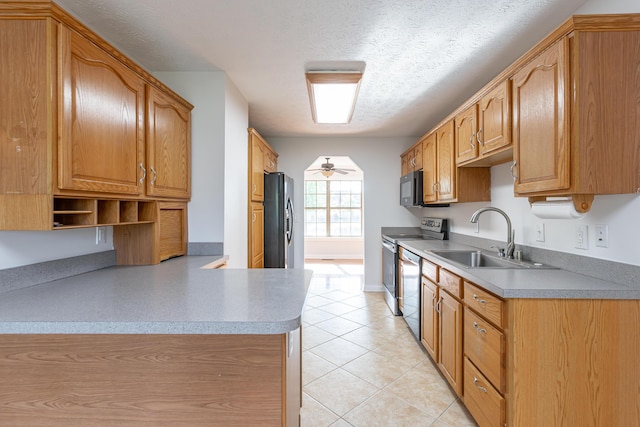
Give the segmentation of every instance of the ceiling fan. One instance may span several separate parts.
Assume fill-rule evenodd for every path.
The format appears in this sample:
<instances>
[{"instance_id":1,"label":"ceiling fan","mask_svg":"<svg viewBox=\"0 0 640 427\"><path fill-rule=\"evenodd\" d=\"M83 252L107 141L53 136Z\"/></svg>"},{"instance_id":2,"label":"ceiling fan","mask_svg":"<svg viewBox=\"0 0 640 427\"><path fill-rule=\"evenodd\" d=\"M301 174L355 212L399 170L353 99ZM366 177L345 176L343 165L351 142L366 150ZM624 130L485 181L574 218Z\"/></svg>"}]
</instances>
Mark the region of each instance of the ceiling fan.
<instances>
[{"instance_id":1,"label":"ceiling fan","mask_svg":"<svg viewBox=\"0 0 640 427\"><path fill-rule=\"evenodd\" d=\"M336 168L333 163L331 163L329 157L325 157L326 159L326 163L322 163L320 169L309 169L309 171L313 171L320 172L323 176L328 177L332 176L334 172L345 175L351 172L355 172L355 169L340 168Z\"/></svg>"}]
</instances>

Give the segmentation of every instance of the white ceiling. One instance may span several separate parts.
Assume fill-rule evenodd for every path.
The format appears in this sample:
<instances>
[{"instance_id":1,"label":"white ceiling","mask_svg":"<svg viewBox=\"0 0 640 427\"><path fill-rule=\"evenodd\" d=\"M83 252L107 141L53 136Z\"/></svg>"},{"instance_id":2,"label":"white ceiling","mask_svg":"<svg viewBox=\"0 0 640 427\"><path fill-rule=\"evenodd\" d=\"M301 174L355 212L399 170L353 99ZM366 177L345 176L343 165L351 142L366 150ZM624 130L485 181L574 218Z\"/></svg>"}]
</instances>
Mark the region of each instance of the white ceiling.
<instances>
[{"instance_id":1,"label":"white ceiling","mask_svg":"<svg viewBox=\"0 0 640 427\"><path fill-rule=\"evenodd\" d=\"M266 136L420 136L574 12L586 0L181 0L55 0L60 5L150 71L225 71L249 103L249 124ZM345 125L317 125L312 120L304 75L305 69L333 63L352 65L353 61L366 67L352 123Z\"/></svg>"}]
</instances>

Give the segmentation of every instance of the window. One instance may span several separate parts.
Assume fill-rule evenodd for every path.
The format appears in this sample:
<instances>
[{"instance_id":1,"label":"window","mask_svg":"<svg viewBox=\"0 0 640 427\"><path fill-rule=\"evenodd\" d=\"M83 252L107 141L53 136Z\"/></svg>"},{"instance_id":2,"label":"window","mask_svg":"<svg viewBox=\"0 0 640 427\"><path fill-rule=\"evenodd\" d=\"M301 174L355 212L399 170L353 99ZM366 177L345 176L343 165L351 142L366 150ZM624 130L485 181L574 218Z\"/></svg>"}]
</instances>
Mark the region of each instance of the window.
<instances>
[{"instance_id":1,"label":"window","mask_svg":"<svg viewBox=\"0 0 640 427\"><path fill-rule=\"evenodd\" d=\"M305 184L305 202L304 225L306 237L362 237L362 181L358 180L307 180Z\"/></svg>"}]
</instances>

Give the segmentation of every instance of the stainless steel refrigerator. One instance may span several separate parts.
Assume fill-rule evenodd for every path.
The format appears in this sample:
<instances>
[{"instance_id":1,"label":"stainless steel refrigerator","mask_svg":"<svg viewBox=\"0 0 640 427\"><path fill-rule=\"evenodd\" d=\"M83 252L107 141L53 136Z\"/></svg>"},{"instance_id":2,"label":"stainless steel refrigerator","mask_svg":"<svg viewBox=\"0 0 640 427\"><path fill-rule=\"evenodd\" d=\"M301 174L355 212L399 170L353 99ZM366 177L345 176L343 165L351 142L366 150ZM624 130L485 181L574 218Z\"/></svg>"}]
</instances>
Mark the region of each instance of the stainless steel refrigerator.
<instances>
[{"instance_id":1,"label":"stainless steel refrigerator","mask_svg":"<svg viewBox=\"0 0 640 427\"><path fill-rule=\"evenodd\" d=\"M293 179L281 172L265 174L264 185L264 268L294 268L293 221Z\"/></svg>"}]
</instances>

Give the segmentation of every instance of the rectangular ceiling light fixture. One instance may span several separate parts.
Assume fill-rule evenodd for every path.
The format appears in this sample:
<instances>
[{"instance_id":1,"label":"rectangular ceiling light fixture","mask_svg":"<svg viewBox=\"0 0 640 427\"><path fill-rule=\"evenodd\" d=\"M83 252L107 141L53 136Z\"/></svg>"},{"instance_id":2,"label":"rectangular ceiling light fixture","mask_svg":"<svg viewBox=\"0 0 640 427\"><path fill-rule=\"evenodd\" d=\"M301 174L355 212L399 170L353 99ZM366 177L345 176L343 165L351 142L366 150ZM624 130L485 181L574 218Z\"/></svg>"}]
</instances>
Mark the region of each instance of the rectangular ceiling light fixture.
<instances>
[{"instance_id":1,"label":"rectangular ceiling light fixture","mask_svg":"<svg viewBox=\"0 0 640 427\"><path fill-rule=\"evenodd\" d=\"M306 73L306 79L311 105L312 114L314 122L326 124L346 124L350 122L352 118L362 76L362 72L334 71L310 71Z\"/></svg>"}]
</instances>

